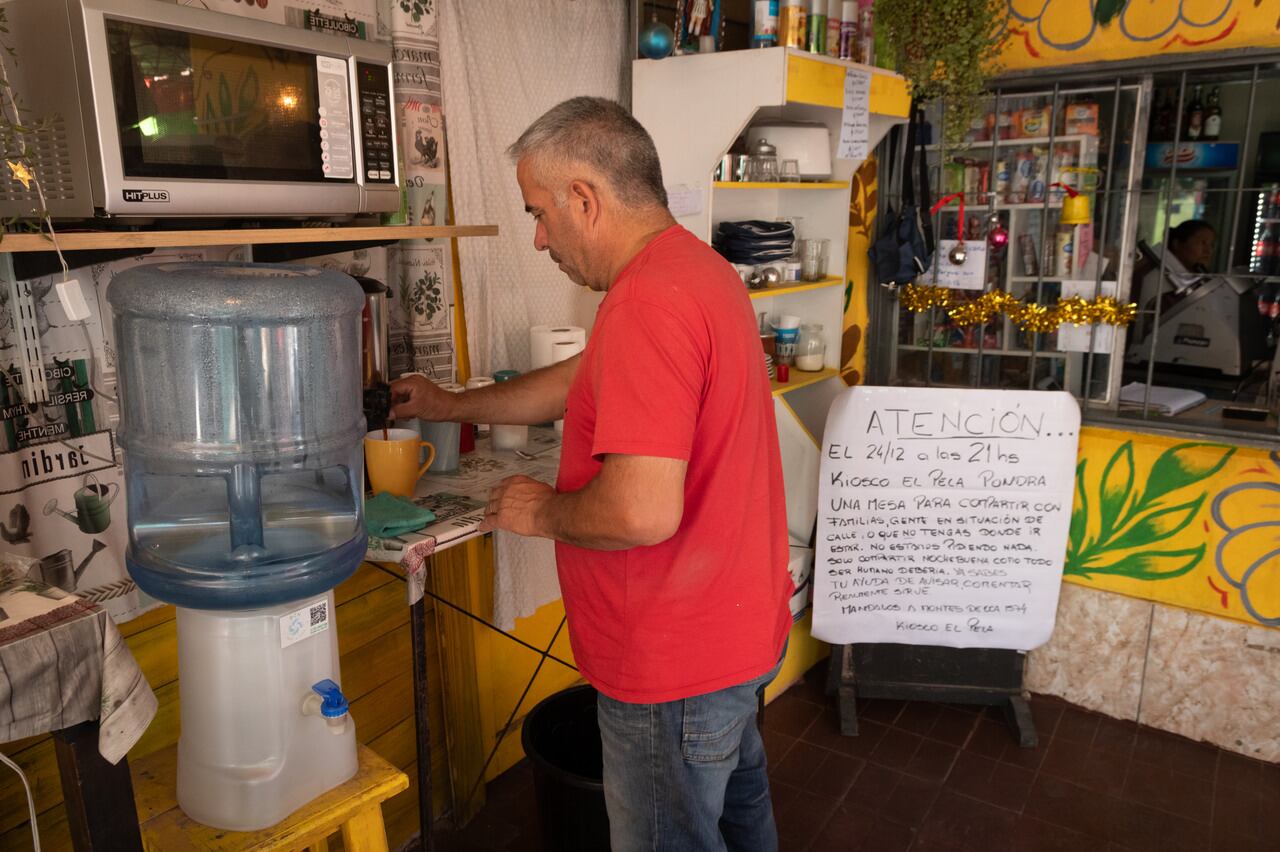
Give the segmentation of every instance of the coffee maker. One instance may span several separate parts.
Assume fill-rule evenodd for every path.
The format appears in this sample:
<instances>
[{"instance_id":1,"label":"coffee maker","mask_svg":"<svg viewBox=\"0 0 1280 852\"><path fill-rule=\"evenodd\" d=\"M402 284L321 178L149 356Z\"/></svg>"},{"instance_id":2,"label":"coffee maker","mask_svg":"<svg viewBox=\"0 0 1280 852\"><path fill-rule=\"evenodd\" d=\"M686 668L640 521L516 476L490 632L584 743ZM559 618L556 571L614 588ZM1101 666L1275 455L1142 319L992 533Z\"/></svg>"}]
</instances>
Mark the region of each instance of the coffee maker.
<instances>
[{"instance_id":1,"label":"coffee maker","mask_svg":"<svg viewBox=\"0 0 1280 852\"><path fill-rule=\"evenodd\" d=\"M375 279L364 277L355 277L363 290L365 298L361 327L361 369L363 396L363 408L368 430L381 429L387 425L391 404L389 365L389 301L392 293L386 284Z\"/></svg>"}]
</instances>

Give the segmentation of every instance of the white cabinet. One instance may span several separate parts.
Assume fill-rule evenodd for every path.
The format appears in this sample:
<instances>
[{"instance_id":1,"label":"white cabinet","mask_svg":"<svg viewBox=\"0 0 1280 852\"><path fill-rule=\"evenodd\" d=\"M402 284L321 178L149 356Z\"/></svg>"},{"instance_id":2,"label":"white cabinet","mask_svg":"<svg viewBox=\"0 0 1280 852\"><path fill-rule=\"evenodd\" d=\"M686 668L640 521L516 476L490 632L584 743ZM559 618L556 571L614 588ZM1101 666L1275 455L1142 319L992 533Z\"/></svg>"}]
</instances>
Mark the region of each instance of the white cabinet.
<instances>
[{"instance_id":1,"label":"white cabinet","mask_svg":"<svg viewBox=\"0 0 1280 852\"><path fill-rule=\"evenodd\" d=\"M652 135L661 159L664 179L678 222L708 243L722 221L801 218L800 236L830 240L826 280L779 286L750 293L757 313L797 315L805 322L822 323L826 345L825 368L819 372L802 372L792 367L788 384L774 384L788 494L789 524L794 542L806 543L816 506L817 447L829 402L844 385L838 378L845 299L851 177L862 161L837 158L848 68L871 74L868 103L854 106L868 111L870 151L893 125L906 122L910 101L905 80L892 72L810 54L790 48L771 48L635 61L633 68L633 114ZM795 183L714 182L713 175L721 158L750 125L778 121L820 123L828 128L832 168L830 181Z\"/></svg>"}]
</instances>

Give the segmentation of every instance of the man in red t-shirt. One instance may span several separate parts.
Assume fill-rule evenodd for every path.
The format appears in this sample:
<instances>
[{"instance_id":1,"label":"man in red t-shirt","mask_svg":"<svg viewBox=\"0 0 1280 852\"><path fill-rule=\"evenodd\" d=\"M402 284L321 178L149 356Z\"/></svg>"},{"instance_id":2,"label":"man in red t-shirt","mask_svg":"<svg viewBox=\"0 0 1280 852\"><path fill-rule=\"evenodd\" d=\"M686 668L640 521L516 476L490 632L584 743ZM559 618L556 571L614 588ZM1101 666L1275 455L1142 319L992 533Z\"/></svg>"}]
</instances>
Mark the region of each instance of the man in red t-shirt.
<instances>
[{"instance_id":1,"label":"man in red t-shirt","mask_svg":"<svg viewBox=\"0 0 1280 852\"><path fill-rule=\"evenodd\" d=\"M752 308L739 276L711 248L675 223L667 208L657 153L647 132L615 102L577 97L554 108L533 124L510 149L527 209L536 220L535 241L575 283L606 292L583 355L505 383L458 395L446 393L418 376L396 382L394 416L515 424L565 419L561 466L555 487L521 476L505 480L490 496L485 527L556 539L558 571L575 659L587 680L596 687L604 757L604 782L614 852L632 849L777 849L762 743L755 721L758 696L776 672L791 622L784 493L773 404Z\"/></svg>"}]
</instances>

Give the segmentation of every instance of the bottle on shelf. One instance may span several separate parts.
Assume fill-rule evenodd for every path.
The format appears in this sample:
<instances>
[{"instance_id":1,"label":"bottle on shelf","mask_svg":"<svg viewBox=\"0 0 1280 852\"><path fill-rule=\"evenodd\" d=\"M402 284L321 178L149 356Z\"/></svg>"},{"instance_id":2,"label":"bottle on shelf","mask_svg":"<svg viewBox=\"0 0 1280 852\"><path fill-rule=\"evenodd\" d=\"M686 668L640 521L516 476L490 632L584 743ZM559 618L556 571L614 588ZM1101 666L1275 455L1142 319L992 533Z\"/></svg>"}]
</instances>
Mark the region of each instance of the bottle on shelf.
<instances>
[{"instance_id":1,"label":"bottle on shelf","mask_svg":"<svg viewBox=\"0 0 1280 852\"><path fill-rule=\"evenodd\" d=\"M807 0L780 0L781 6L779 11L778 32L778 43L782 46L802 49L806 48L806 36Z\"/></svg>"},{"instance_id":2,"label":"bottle on shelf","mask_svg":"<svg viewBox=\"0 0 1280 852\"><path fill-rule=\"evenodd\" d=\"M851 61L861 61L858 49L858 5L856 0L841 0L841 22L838 58Z\"/></svg>"},{"instance_id":3,"label":"bottle on shelf","mask_svg":"<svg viewBox=\"0 0 1280 852\"><path fill-rule=\"evenodd\" d=\"M1186 124L1184 138L1189 141L1200 141L1203 135L1204 108L1202 98L1202 85L1196 85L1187 110Z\"/></svg>"},{"instance_id":4,"label":"bottle on shelf","mask_svg":"<svg viewBox=\"0 0 1280 852\"><path fill-rule=\"evenodd\" d=\"M779 0L755 0L753 4L753 22L752 47L759 48L772 47L778 45L778 28Z\"/></svg>"},{"instance_id":5,"label":"bottle on shelf","mask_svg":"<svg viewBox=\"0 0 1280 852\"><path fill-rule=\"evenodd\" d=\"M825 54L830 57L838 58L840 54L840 34L842 22L842 0L827 0L827 31L825 47Z\"/></svg>"},{"instance_id":6,"label":"bottle on shelf","mask_svg":"<svg viewBox=\"0 0 1280 852\"><path fill-rule=\"evenodd\" d=\"M807 19L808 23L806 45L808 52L815 54L825 54L826 49L827 23L827 0L812 0L809 9Z\"/></svg>"},{"instance_id":7,"label":"bottle on shelf","mask_svg":"<svg viewBox=\"0 0 1280 852\"><path fill-rule=\"evenodd\" d=\"M1204 121L1204 130L1203 137L1205 141L1215 141L1219 139L1222 123L1222 112L1220 104L1219 87L1213 86L1208 96Z\"/></svg>"},{"instance_id":8,"label":"bottle on shelf","mask_svg":"<svg viewBox=\"0 0 1280 852\"><path fill-rule=\"evenodd\" d=\"M1172 127L1174 119L1174 111L1169 88L1161 88L1159 96L1159 102L1154 112L1151 123L1151 137L1153 141L1161 142L1172 140Z\"/></svg>"},{"instance_id":9,"label":"bottle on shelf","mask_svg":"<svg viewBox=\"0 0 1280 852\"><path fill-rule=\"evenodd\" d=\"M874 18L873 7L871 3L860 0L860 5L858 25L860 62L872 66L876 65L876 56Z\"/></svg>"}]
</instances>

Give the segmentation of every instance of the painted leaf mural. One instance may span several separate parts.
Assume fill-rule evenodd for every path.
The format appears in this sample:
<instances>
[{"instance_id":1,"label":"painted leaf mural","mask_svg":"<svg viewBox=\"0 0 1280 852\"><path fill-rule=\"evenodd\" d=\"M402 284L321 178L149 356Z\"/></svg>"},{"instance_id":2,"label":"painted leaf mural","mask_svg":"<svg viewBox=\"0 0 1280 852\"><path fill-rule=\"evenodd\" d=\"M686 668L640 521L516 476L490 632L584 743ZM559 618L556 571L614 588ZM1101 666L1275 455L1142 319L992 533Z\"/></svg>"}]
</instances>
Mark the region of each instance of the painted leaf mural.
<instances>
[{"instance_id":1,"label":"painted leaf mural","mask_svg":"<svg viewBox=\"0 0 1280 852\"><path fill-rule=\"evenodd\" d=\"M1201 442L1188 442L1169 447L1154 461L1147 473L1144 485L1135 490L1136 471L1133 441L1123 443L1110 455L1092 500L1087 475L1087 459L1081 459L1076 472L1076 504L1070 525L1064 576L1112 575L1147 581L1166 580L1186 574L1200 564L1208 545L1169 549L1169 540L1191 525L1201 513L1208 496L1206 491L1187 493L1188 489L1216 475L1235 452L1235 447ZM1098 519L1094 524L1090 506L1097 505Z\"/></svg>"}]
</instances>

